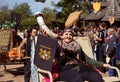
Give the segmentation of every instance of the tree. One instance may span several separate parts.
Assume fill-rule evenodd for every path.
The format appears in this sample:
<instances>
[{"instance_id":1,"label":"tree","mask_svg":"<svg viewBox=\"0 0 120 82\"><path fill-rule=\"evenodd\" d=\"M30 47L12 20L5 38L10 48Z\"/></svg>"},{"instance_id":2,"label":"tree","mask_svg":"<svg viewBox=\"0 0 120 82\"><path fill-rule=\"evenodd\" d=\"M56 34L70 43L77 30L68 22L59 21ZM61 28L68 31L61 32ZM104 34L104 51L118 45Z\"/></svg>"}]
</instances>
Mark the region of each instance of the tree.
<instances>
[{"instance_id":1,"label":"tree","mask_svg":"<svg viewBox=\"0 0 120 82\"><path fill-rule=\"evenodd\" d=\"M35 24L37 24L37 22L34 16L32 16L27 19L23 19L21 20L20 29L27 29L28 27L29 26Z\"/></svg>"},{"instance_id":2,"label":"tree","mask_svg":"<svg viewBox=\"0 0 120 82\"><path fill-rule=\"evenodd\" d=\"M84 11L81 17L84 18L89 12L90 8L89 1L87 0L88 1L82 0L61 0L56 4L53 5L57 7L55 8L61 8L61 11L58 11L57 16L58 19L62 19L64 22L66 20L68 16L71 12L83 10Z\"/></svg>"},{"instance_id":3,"label":"tree","mask_svg":"<svg viewBox=\"0 0 120 82\"><path fill-rule=\"evenodd\" d=\"M5 21L9 21L10 19L10 11L8 7L8 4L1 6L0 9L0 23L4 23Z\"/></svg>"},{"instance_id":4,"label":"tree","mask_svg":"<svg viewBox=\"0 0 120 82\"><path fill-rule=\"evenodd\" d=\"M22 15L23 20L25 18L27 18L32 15L32 13L29 5L27 4L29 3L23 3L19 5L16 4L18 3L16 3L12 11L13 12L21 13Z\"/></svg>"},{"instance_id":5,"label":"tree","mask_svg":"<svg viewBox=\"0 0 120 82\"><path fill-rule=\"evenodd\" d=\"M56 11L49 8L45 8L42 10L42 14L43 13L46 24L50 25L51 26L52 25L52 21L55 21L56 19Z\"/></svg>"},{"instance_id":6,"label":"tree","mask_svg":"<svg viewBox=\"0 0 120 82\"><path fill-rule=\"evenodd\" d=\"M64 21L67 17L69 15L69 13L79 9L79 8L76 8L80 6L77 6L78 3L75 2L75 0L60 0L61 1L56 4L57 7L61 7L61 12L59 12L57 16L59 16L60 14L61 13L62 15L61 16L64 16L62 18L64 17ZM59 17L58 18L59 18ZM61 17L60 18L61 18Z\"/></svg>"},{"instance_id":7,"label":"tree","mask_svg":"<svg viewBox=\"0 0 120 82\"><path fill-rule=\"evenodd\" d=\"M36 21L33 15L32 14L30 7L28 4L29 3L23 3L19 5L16 4L18 3L16 3L12 11L13 12L19 13L23 16L22 17L20 24L19 29L27 29L27 27L31 25L36 23Z\"/></svg>"}]
</instances>

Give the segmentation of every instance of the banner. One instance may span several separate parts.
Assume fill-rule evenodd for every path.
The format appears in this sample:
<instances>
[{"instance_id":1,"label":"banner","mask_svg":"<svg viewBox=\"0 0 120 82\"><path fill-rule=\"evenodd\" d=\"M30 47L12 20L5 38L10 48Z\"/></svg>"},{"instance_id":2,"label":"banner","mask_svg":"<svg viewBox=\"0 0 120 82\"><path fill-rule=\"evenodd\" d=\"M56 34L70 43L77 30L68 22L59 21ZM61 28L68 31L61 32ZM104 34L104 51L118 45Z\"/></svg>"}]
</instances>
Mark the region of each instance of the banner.
<instances>
[{"instance_id":1,"label":"banner","mask_svg":"<svg viewBox=\"0 0 120 82\"><path fill-rule=\"evenodd\" d=\"M112 25L115 21L115 17L114 16L110 16L112 17L109 17L109 23Z\"/></svg>"},{"instance_id":2,"label":"banner","mask_svg":"<svg viewBox=\"0 0 120 82\"><path fill-rule=\"evenodd\" d=\"M93 2L93 8L97 13L101 8L101 3L99 2Z\"/></svg>"},{"instance_id":3,"label":"banner","mask_svg":"<svg viewBox=\"0 0 120 82\"><path fill-rule=\"evenodd\" d=\"M12 31L8 30L6 30L0 29L0 40L1 38L0 43L0 52L2 52L4 50L5 51L9 49L12 42L11 43L12 35Z\"/></svg>"},{"instance_id":4,"label":"banner","mask_svg":"<svg viewBox=\"0 0 120 82\"><path fill-rule=\"evenodd\" d=\"M52 65L53 60L55 55L56 49L58 45L57 40L41 35L38 35L37 46L36 44L35 53L35 57L34 64L39 68L45 70L51 71Z\"/></svg>"},{"instance_id":5,"label":"banner","mask_svg":"<svg viewBox=\"0 0 120 82\"><path fill-rule=\"evenodd\" d=\"M21 19L22 15L19 13L11 12L11 20L12 24L14 21L16 24L14 28L17 32Z\"/></svg>"}]
</instances>

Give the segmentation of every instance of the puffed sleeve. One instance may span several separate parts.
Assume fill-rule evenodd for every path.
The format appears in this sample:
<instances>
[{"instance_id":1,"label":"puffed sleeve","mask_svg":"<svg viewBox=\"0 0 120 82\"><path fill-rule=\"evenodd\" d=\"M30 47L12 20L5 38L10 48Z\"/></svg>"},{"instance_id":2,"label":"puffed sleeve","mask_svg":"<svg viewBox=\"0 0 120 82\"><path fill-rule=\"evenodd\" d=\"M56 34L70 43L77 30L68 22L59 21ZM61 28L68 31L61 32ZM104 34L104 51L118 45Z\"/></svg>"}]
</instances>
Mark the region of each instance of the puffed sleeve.
<instances>
[{"instance_id":1,"label":"puffed sleeve","mask_svg":"<svg viewBox=\"0 0 120 82\"><path fill-rule=\"evenodd\" d=\"M85 58L86 62L92 66L98 66L102 67L104 63L100 61L97 61L91 58L86 55L85 54Z\"/></svg>"}]
</instances>

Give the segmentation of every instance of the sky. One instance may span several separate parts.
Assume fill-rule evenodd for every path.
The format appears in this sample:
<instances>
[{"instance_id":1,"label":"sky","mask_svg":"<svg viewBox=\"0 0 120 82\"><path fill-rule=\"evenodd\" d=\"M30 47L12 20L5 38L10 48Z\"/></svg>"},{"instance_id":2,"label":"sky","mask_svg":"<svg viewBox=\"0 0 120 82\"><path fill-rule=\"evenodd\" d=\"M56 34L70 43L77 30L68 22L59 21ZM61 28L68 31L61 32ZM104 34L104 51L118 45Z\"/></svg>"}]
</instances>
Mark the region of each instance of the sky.
<instances>
[{"instance_id":1,"label":"sky","mask_svg":"<svg viewBox=\"0 0 120 82\"><path fill-rule=\"evenodd\" d=\"M18 5L25 2L26 4L27 2L30 7L30 9L31 9L33 14L38 11L40 11L46 7L48 7L52 9L55 8L51 5L51 1L54 1L56 3L60 0L46 0L45 3L39 2L35 2L35 0L0 0L0 6L2 6L6 4L8 4L10 10L11 9L15 6L15 3L19 4Z\"/></svg>"}]
</instances>

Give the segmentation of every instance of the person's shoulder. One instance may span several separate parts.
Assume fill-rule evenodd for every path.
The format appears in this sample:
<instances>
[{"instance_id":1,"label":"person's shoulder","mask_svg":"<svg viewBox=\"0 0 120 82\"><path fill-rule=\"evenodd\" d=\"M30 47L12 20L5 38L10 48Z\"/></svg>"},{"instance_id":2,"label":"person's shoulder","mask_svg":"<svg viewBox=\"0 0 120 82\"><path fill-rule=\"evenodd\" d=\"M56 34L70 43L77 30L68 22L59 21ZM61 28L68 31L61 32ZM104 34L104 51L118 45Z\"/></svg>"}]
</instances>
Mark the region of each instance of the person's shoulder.
<instances>
[{"instance_id":1,"label":"person's shoulder","mask_svg":"<svg viewBox=\"0 0 120 82\"><path fill-rule=\"evenodd\" d=\"M80 45L77 41L73 40L72 43L73 43L77 46L81 46Z\"/></svg>"},{"instance_id":2,"label":"person's shoulder","mask_svg":"<svg viewBox=\"0 0 120 82\"><path fill-rule=\"evenodd\" d=\"M24 42L26 43L27 42L27 38L25 38L21 41Z\"/></svg>"},{"instance_id":3,"label":"person's shoulder","mask_svg":"<svg viewBox=\"0 0 120 82\"><path fill-rule=\"evenodd\" d=\"M73 43L77 43L77 41L73 39L72 41Z\"/></svg>"}]
</instances>

